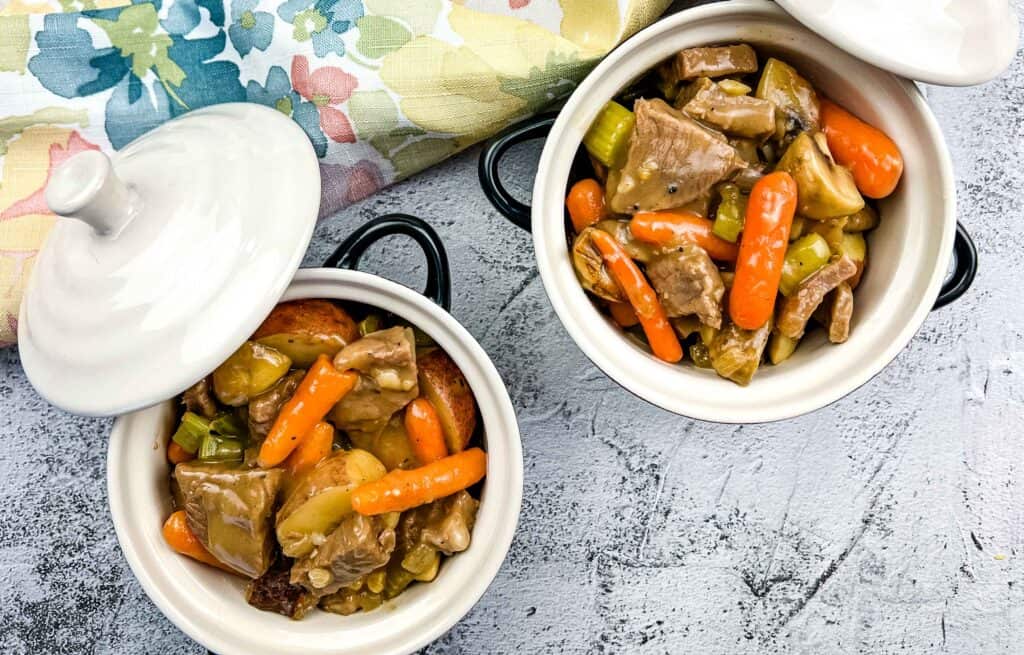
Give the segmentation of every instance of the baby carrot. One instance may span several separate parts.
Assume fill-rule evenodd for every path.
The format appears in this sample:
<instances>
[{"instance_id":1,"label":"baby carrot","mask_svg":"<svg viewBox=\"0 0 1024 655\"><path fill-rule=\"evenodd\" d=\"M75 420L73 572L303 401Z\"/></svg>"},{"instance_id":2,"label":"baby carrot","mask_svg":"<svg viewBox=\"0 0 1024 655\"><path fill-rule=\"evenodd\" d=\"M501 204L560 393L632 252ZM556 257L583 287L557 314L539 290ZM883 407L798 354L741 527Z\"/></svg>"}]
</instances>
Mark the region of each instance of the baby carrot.
<instances>
[{"instance_id":1,"label":"baby carrot","mask_svg":"<svg viewBox=\"0 0 1024 655\"><path fill-rule=\"evenodd\" d=\"M195 455L187 451L171 439L168 444L167 453L167 457L170 462L174 464L190 461L194 459Z\"/></svg>"},{"instance_id":2,"label":"baby carrot","mask_svg":"<svg viewBox=\"0 0 1024 655\"><path fill-rule=\"evenodd\" d=\"M592 241L601 252L610 273L629 300L643 328L654 355L666 362L679 362L683 356L683 351L678 339L656 294L636 264L628 255L614 237L601 230L593 230Z\"/></svg>"},{"instance_id":3,"label":"baby carrot","mask_svg":"<svg viewBox=\"0 0 1024 655\"><path fill-rule=\"evenodd\" d=\"M713 222L695 213L684 210L667 210L655 212L643 212L636 214L630 222L630 230L635 238L656 245L668 245L691 242L703 248L712 259L730 262L736 259L738 250L737 246L713 234Z\"/></svg>"},{"instance_id":4,"label":"baby carrot","mask_svg":"<svg viewBox=\"0 0 1024 655\"><path fill-rule=\"evenodd\" d=\"M450 495L471 486L483 478L486 473L486 454L479 448L471 448L417 468L409 470L394 469L379 479L359 486L352 492L351 499L353 510L364 515L375 515L390 512L401 512Z\"/></svg>"},{"instance_id":5,"label":"baby carrot","mask_svg":"<svg viewBox=\"0 0 1024 655\"><path fill-rule=\"evenodd\" d=\"M608 216L605 204L604 190L599 182L594 179L584 179L573 185L566 200L566 204L574 229L578 232Z\"/></svg>"},{"instance_id":6,"label":"baby carrot","mask_svg":"<svg viewBox=\"0 0 1024 655\"><path fill-rule=\"evenodd\" d=\"M876 199L884 198L892 193L898 184L904 168L903 158L897 145L882 131L864 122L833 102L822 98L821 105L821 122L829 148L837 162L851 170L858 189L866 196Z\"/></svg>"},{"instance_id":7,"label":"baby carrot","mask_svg":"<svg viewBox=\"0 0 1024 655\"><path fill-rule=\"evenodd\" d=\"M335 431L332 425L321 420L301 439L298 445L285 461L284 465L291 478L296 478L303 473L314 467L318 462L331 453Z\"/></svg>"},{"instance_id":8,"label":"baby carrot","mask_svg":"<svg viewBox=\"0 0 1024 655\"><path fill-rule=\"evenodd\" d=\"M328 356L321 354L309 369L293 396L284 405L260 448L258 464L265 468L276 466L285 460L298 445L300 439L308 433L316 423L322 420L335 404L353 388L358 380L358 374L353 371L338 371Z\"/></svg>"},{"instance_id":9,"label":"baby carrot","mask_svg":"<svg viewBox=\"0 0 1024 655\"><path fill-rule=\"evenodd\" d=\"M734 323L742 329L754 330L763 326L771 317L778 292L789 235L797 203L797 185L788 173L779 171L768 175L757 182L752 190L747 207L744 231L741 238L733 285L729 297L729 313Z\"/></svg>"},{"instance_id":10,"label":"baby carrot","mask_svg":"<svg viewBox=\"0 0 1024 655\"><path fill-rule=\"evenodd\" d=\"M420 465L425 465L441 459L447 456L448 452L442 427L436 410L427 398L420 397L413 400L405 409L404 422L411 447Z\"/></svg>"},{"instance_id":11,"label":"baby carrot","mask_svg":"<svg viewBox=\"0 0 1024 655\"><path fill-rule=\"evenodd\" d=\"M171 514L164 524L162 530L163 537L168 545L178 553L204 563L232 573L237 573L232 569L215 558L203 545L187 525L186 516L182 509Z\"/></svg>"}]
</instances>

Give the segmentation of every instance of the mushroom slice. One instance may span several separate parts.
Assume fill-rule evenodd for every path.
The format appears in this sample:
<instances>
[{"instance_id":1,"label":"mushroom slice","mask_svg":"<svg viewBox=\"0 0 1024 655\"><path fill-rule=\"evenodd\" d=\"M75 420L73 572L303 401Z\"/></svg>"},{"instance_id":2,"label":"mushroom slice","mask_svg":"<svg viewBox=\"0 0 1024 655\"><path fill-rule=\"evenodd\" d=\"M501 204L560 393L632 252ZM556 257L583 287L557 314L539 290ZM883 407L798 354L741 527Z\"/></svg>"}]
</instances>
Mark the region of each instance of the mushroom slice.
<instances>
[{"instance_id":1,"label":"mushroom slice","mask_svg":"<svg viewBox=\"0 0 1024 655\"><path fill-rule=\"evenodd\" d=\"M597 228L587 227L575 239L572 249L572 261L578 279L583 288L598 297L611 302L625 302L626 298L606 267L601 253L593 243L592 236Z\"/></svg>"},{"instance_id":2,"label":"mushroom slice","mask_svg":"<svg viewBox=\"0 0 1024 655\"><path fill-rule=\"evenodd\" d=\"M820 126L820 103L813 86L791 66L775 58L770 58L765 64L760 81L755 93L757 98L771 101L777 108L775 138L778 143L784 145L802 132L818 130Z\"/></svg>"},{"instance_id":3,"label":"mushroom slice","mask_svg":"<svg viewBox=\"0 0 1024 655\"><path fill-rule=\"evenodd\" d=\"M828 149L824 134L819 133L803 133L794 140L777 165L777 169L791 174L797 183L798 191L798 213L803 216L818 220L850 216L860 211L865 205L864 199L857 189L852 173L834 161Z\"/></svg>"}]
</instances>

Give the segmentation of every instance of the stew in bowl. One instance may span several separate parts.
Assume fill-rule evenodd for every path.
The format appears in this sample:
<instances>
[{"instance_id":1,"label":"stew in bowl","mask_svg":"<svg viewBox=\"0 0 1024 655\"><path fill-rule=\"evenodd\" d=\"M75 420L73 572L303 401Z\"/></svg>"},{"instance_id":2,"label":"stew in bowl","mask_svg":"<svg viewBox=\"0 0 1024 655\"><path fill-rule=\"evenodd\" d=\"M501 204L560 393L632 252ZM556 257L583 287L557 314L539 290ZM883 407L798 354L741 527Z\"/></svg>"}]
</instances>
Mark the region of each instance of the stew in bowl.
<instances>
[{"instance_id":1,"label":"stew in bowl","mask_svg":"<svg viewBox=\"0 0 1024 655\"><path fill-rule=\"evenodd\" d=\"M571 186L565 203L572 230L570 249L574 270L581 285L610 318L664 361L676 364L685 358L743 386L750 382L765 357L775 366L791 357L807 330L823 329L834 345L848 340L855 308L855 291L868 264L867 234L883 220L874 202L890 195L899 183L904 169L900 150L888 136L824 97L798 70L779 58L763 56L748 44L685 48L603 107L583 139L593 174Z\"/></svg>"},{"instance_id":2,"label":"stew in bowl","mask_svg":"<svg viewBox=\"0 0 1024 655\"><path fill-rule=\"evenodd\" d=\"M375 609L413 585L433 582L445 559L469 548L479 502L477 486L487 471L474 396L459 367L430 337L392 314L367 307L321 299L306 299L280 303L250 338L217 369L181 395L179 424L167 446L167 457L174 466L169 480L174 510L163 525L164 540L179 553L249 580L245 594L248 604L298 620L314 608L345 615Z\"/></svg>"},{"instance_id":3,"label":"stew in bowl","mask_svg":"<svg viewBox=\"0 0 1024 655\"><path fill-rule=\"evenodd\" d=\"M611 379L639 397L672 412L692 418L727 423L763 422L789 418L824 407L861 386L882 370L908 344L931 310L947 305L968 291L977 269L977 256L969 235L956 221L956 193L950 155L940 128L917 86L850 55L806 28L770 1L749 0L701 5L667 17L633 35L597 65L557 113L526 120L490 140L479 157L479 178L484 193L501 215L531 232L538 272L555 315L584 354ZM589 197L602 198L615 228L614 241L621 247L636 213L698 213L712 228L722 196L718 188L730 182L748 199L757 178L731 169L712 179L707 207L610 206L603 168L621 168L625 164L595 166L583 143L594 127L602 124L609 99L616 101L637 120L637 100L644 99L648 119L684 112L673 105L695 81L680 80L670 89L659 73L683 51L745 45L755 51L757 72L718 76L705 75L723 95L730 91L757 101L757 90L770 58L785 64L812 86L819 98L828 98L897 143L905 169L891 195L879 200L858 188L857 193L880 215L876 228L854 233L865 237L865 267L856 287L848 339L838 346L830 342L828 330L812 317L794 352L779 366L762 365L770 346L766 339L761 356L736 360L757 362L756 379L744 387L732 381L749 375L742 365L728 378L687 363L680 364L657 357L641 325L624 329L613 317L609 302L582 286L572 248L580 229L573 225L565 203L577 181L594 179ZM504 157L521 142L545 139L528 203L509 192L501 178L515 172L502 166ZM731 263L708 254L723 285L720 309L724 323L730 323ZM677 317L690 336L675 335L681 360L698 341L700 315ZM723 118L710 105L703 118L684 117L701 125L705 132L683 131L694 139L717 133L720 152L723 130L702 124ZM684 192L678 183L673 194L662 171L646 169L647 181L634 178L625 182L664 181L664 189L649 196L661 202ZM658 301L645 264L627 255L618 259L638 270ZM763 117L749 116L751 122L730 124L730 129L767 131ZM769 289L758 296L761 313L774 296L772 319L784 300ZM784 154L781 144L774 152L754 152L762 162L779 161ZM607 268L596 246L588 251L596 269ZM734 158L726 163L740 169L758 167ZM789 229L814 223L797 220L797 206ZM726 145L739 152L737 137L725 136ZM686 183L709 183L694 174L686 176ZM733 246L740 261L741 232ZM825 137L833 161L841 158ZM627 184L625 200L638 191ZM699 174L701 159L688 162ZM640 318L619 312L626 323ZM629 148L615 153L628 161ZM829 244L829 261L839 248ZM823 148L811 133L812 146ZM760 175L776 172L761 166Z\"/></svg>"}]
</instances>

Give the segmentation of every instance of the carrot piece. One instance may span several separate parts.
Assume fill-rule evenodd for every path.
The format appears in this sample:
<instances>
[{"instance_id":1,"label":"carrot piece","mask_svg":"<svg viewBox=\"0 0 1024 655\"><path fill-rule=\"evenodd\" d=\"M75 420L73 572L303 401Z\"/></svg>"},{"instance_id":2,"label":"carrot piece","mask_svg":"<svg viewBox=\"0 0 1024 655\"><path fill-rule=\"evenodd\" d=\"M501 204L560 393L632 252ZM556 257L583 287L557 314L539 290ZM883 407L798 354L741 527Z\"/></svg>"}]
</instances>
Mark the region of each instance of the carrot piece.
<instances>
[{"instance_id":1,"label":"carrot piece","mask_svg":"<svg viewBox=\"0 0 1024 655\"><path fill-rule=\"evenodd\" d=\"M772 314L778 293L789 235L797 205L797 185L788 173L779 171L765 176L753 186L747 208L744 231L741 238L733 285L729 297L729 313L734 323L743 329L754 330L763 326Z\"/></svg>"},{"instance_id":2,"label":"carrot piece","mask_svg":"<svg viewBox=\"0 0 1024 655\"><path fill-rule=\"evenodd\" d=\"M829 148L837 162L851 170L858 189L866 196L876 199L884 198L891 194L899 183L904 167L902 155L897 145L882 131L862 121L843 108L826 99L822 99L820 116L823 130L826 136Z\"/></svg>"},{"instance_id":3,"label":"carrot piece","mask_svg":"<svg viewBox=\"0 0 1024 655\"><path fill-rule=\"evenodd\" d=\"M167 457L170 462L174 464L190 461L195 458L194 454L187 451L175 442L170 439L167 450Z\"/></svg>"},{"instance_id":4,"label":"carrot piece","mask_svg":"<svg viewBox=\"0 0 1024 655\"><path fill-rule=\"evenodd\" d=\"M325 457L330 454L332 450L335 431L332 425L321 420L301 439L298 445L285 461L284 465L291 478L295 478L312 468Z\"/></svg>"},{"instance_id":5,"label":"carrot piece","mask_svg":"<svg viewBox=\"0 0 1024 655\"><path fill-rule=\"evenodd\" d=\"M338 371L327 355L321 354L309 369L293 395L284 405L260 448L258 464L265 468L276 466L285 460L298 445L300 440L354 387L358 380L358 374L353 371Z\"/></svg>"},{"instance_id":6,"label":"carrot piece","mask_svg":"<svg viewBox=\"0 0 1024 655\"><path fill-rule=\"evenodd\" d=\"M692 242L704 249L712 259L730 262L736 260L738 249L737 245L729 242L713 234L713 221L687 210L668 210L655 212L641 212L636 214L630 222L630 230L635 238L656 245L668 245L688 242Z\"/></svg>"},{"instance_id":7,"label":"carrot piece","mask_svg":"<svg viewBox=\"0 0 1024 655\"><path fill-rule=\"evenodd\" d=\"M448 455L443 429L436 411L428 398L420 397L412 401L406 408L404 416L404 423L413 452L420 465L425 465L444 458Z\"/></svg>"},{"instance_id":8,"label":"carrot piece","mask_svg":"<svg viewBox=\"0 0 1024 655\"><path fill-rule=\"evenodd\" d=\"M571 221L576 232L580 232L587 227L609 216L606 208L604 190L599 182L594 179L584 179L574 184L569 193L566 202Z\"/></svg>"},{"instance_id":9,"label":"carrot piece","mask_svg":"<svg viewBox=\"0 0 1024 655\"><path fill-rule=\"evenodd\" d=\"M636 264L627 254L615 238L602 230L593 230L592 241L601 252L605 263L610 273L627 297L637 316L655 356L664 361L672 363L680 361L683 356L682 347L655 292Z\"/></svg>"},{"instance_id":10,"label":"carrot piece","mask_svg":"<svg viewBox=\"0 0 1024 655\"><path fill-rule=\"evenodd\" d=\"M162 530L163 537L168 545L178 553L184 555L201 562L221 569L231 573L236 573L232 568L221 562L209 552L194 534L187 524L185 510L180 510L171 514L164 524Z\"/></svg>"},{"instance_id":11,"label":"carrot piece","mask_svg":"<svg viewBox=\"0 0 1024 655\"><path fill-rule=\"evenodd\" d=\"M632 307L629 303L613 302L609 304L609 312L618 325L625 328L631 327L639 323L639 319Z\"/></svg>"},{"instance_id":12,"label":"carrot piece","mask_svg":"<svg viewBox=\"0 0 1024 655\"><path fill-rule=\"evenodd\" d=\"M391 512L399 512L432 502L467 488L482 479L486 473L486 454L479 448L471 448L417 468L409 470L394 469L379 479L359 486L352 492L351 499L353 510L364 515L373 515Z\"/></svg>"}]
</instances>

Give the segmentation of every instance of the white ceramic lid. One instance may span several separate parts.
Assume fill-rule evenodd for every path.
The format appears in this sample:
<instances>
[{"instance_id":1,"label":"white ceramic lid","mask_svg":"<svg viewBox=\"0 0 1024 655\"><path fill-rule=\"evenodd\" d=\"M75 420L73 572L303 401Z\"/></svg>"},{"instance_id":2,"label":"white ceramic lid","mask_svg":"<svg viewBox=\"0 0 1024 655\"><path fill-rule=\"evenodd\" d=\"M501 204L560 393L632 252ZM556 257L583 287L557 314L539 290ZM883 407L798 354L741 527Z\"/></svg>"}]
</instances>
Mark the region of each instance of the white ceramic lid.
<instances>
[{"instance_id":1,"label":"white ceramic lid","mask_svg":"<svg viewBox=\"0 0 1024 655\"><path fill-rule=\"evenodd\" d=\"M306 134L285 115L264 106L237 103L196 110L152 130L109 157L97 151L82 152L54 171L46 191L47 202L60 217L38 257L20 312L18 338L22 363L32 384L46 400L72 413L111 416L148 406L178 394L217 366L252 333L277 302L299 265L312 234L319 206L320 182L317 159Z\"/></svg>"},{"instance_id":2,"label":"white ceramic lid","mask_svg":"<svg viewBox=\"0 0 1024 655\"><path fill-rule=\"evenodd\" d=\"M911 79L940 85L961 86L981 84L998 76L1008 67L1016 53L1019 34L1018 18L1007 0L777 0L778 4L808 27L852 54L879 67Z\"/></svg>"}]
</instances>

